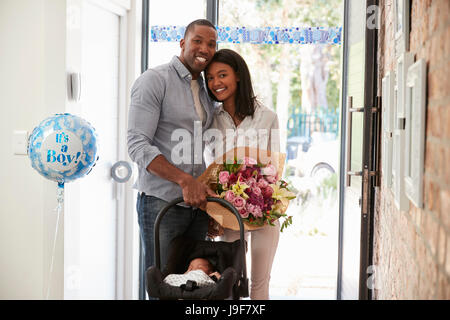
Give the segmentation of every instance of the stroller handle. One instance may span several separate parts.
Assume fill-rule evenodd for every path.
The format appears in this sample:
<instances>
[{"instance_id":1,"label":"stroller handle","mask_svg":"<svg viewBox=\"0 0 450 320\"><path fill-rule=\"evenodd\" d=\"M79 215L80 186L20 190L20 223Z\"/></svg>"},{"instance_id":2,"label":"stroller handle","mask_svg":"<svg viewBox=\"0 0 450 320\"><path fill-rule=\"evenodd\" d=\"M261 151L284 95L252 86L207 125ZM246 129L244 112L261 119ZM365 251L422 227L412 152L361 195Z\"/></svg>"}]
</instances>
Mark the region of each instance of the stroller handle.
<instances>
[{"instance_id":1,"label":"stroller handle","mask_svg":"<svg viewBox=\"0 0 450 320\"><path fill-rule=\"evenodd\" d=\"M247 279L246 270L246 256L245 252L244 231L244 226L240 215L236 208L227 201L221 198L207 197L207 202L215 202L219 203L223 206L231 211L236 217L238 221L240 230L240 244L242 249L242 254L241 258L242 260L243 272L242 276L245 280ZM158 214L155 221L154 232L154 245L155 263L157 268L160 269L160 250L159 227L162 219L169 209L173 206L184 201L185 200L181 197L173 200L166 205Z\"/></svg>"}]
</instances>

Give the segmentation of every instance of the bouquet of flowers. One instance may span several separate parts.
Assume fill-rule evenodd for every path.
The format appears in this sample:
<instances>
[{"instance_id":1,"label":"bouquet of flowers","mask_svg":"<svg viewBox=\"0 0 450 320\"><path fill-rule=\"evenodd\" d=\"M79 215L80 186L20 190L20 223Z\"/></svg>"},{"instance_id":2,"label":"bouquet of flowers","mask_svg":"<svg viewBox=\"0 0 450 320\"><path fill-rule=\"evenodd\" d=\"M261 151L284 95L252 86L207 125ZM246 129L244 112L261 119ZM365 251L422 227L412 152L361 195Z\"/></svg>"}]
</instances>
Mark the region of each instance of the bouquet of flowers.
<instances>
[{"instance_id":1,"label":"bouquet of flowers","mask_svg":"<svg viewBox=\"0 0 450 320\"><path fill-rule=\"evenodd\" d=\"M257 229L267 224L274 226L275 221L282 218L281 231L292 223L292 217L285 214L290 200L295 198L295 194L289 190L287 183L280 179L282 173L285 155L264 150L240 147L233 150L222 157L223 163L217 161L209 166L205 172L199 179L208 184L219 196L232 204L239 212L247 230ZM235 230L239 229L236 219L231 212L216 203L208 203L206 210L211 217L224 227L230 228ZM253 157L248 155L253 152ZM265 154L263 158L260 153Z\"/></svg>"}]
</instances>

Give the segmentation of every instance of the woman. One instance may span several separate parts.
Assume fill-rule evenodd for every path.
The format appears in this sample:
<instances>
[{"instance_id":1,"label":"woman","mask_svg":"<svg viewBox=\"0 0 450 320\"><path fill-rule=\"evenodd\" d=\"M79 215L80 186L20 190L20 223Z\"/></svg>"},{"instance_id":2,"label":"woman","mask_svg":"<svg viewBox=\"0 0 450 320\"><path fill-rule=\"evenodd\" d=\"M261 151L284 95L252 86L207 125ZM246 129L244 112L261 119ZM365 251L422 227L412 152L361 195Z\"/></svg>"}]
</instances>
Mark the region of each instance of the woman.
<instances>
[{"instance_id":1,"label":"woman","mask_svg":"<svg viewBox=\"0 0 450 320\"><path fill-rule=\"evenodd\" d=\"M222 103L216 110L211 128L218 129L222 134L225 140L207 144L205 158L208 166L215 158L214 150L221 150L225 152L235 147L248 146L279 152L279 128L277 115L258 101L254 95L249 70L243 58L237 53L228 49L223 49L216 52L206 70L205 75L209 94L214 100ZM279 239L280 226L277 220L274 226L266 225L265 227L255 230L246 232L245 236L248 242L248 235L251 235L251 278L250 297L254 300L269 299L269 282L272 265ZM230 242L239 239L239 231L235 231L225 228L222 240ZM222 144L221 149L216 148L218 143ZM258 132L257 138L251 135Z\"/></svg>"}]
</instances>

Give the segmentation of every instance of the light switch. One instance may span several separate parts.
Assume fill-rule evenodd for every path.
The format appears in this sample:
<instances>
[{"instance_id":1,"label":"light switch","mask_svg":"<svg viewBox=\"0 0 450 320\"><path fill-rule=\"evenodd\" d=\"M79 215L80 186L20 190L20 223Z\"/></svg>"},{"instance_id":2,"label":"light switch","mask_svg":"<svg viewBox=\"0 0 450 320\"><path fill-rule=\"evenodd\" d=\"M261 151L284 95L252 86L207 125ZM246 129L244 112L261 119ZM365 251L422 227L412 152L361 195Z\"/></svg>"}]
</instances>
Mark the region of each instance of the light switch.
<instances>
[{"instance_id":1,"label":"light switch","mask_svg":"<svg viewBox=\"0 0 450 320\"><path fill-rule=\"evenodd\" d=\"M27 155L28 139L28 132L26 131L15 130L13 133L13 151L14 155Z\"/></svg>"}]
</instances>

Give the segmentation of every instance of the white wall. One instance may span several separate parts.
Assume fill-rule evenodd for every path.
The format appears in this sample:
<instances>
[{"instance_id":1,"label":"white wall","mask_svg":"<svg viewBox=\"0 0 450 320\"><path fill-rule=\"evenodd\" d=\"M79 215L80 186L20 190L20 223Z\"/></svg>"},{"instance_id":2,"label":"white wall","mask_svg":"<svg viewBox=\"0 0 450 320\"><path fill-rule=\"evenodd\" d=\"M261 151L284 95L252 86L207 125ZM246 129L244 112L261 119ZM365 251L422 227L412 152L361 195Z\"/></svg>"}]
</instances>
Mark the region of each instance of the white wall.
<instances>
[{"instance_id":1,"label":"white wall","mask_svg":"<svg viewBox=\"0 0 450 320\"><path fill-rule=\"evenodd\" d=\"M56 206L56 184L41 177L31 166L27 156L12 155L12 134L14 130L26 130L30 132L43 119L56 113L64 112L66 99L65 52L66 5L64 0L0 0L0 147L0 299L45 299L47 290L47 280L50 264L56 216L53 210ZM58 237L50 295L51 299L63 299L63 226L61 222Z\"/></svg>"}]
</instances>

